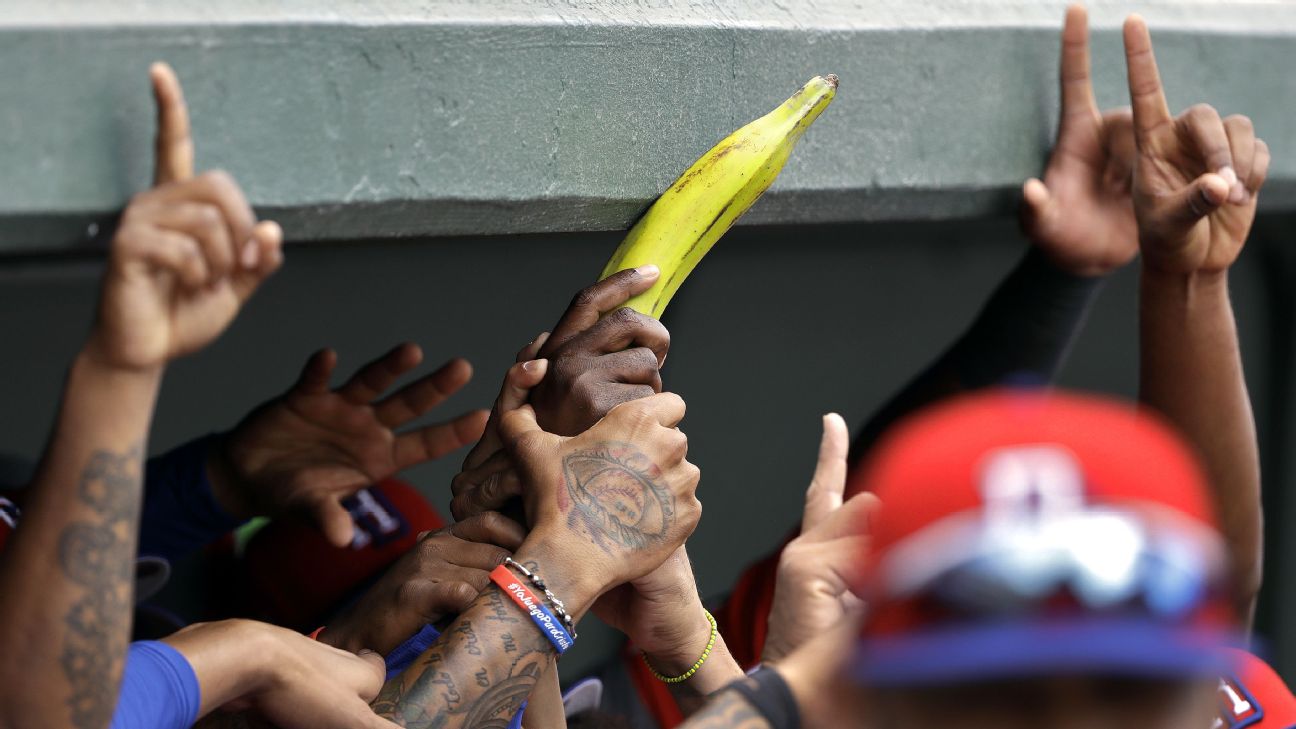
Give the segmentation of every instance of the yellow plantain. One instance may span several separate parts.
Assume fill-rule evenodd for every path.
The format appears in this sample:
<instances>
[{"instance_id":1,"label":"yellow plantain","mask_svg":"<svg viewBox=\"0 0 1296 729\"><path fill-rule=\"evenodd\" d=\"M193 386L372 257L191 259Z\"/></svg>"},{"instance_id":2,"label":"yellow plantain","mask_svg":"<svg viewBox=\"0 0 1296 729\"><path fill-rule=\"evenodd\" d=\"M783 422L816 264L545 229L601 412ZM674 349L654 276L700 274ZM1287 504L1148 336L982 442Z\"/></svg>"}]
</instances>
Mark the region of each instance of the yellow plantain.
<instances>
[{"instance_id":1,"label":"yellow plantain","mask_svg":"<svg viewBox=\"0 0 1296 729\"><path fill-rule=\"evenodd\" d=\"M834 98L839 79L833 74L812 79L776 109L732 133L700 158L658 198L626 236L606 266L599 280L621 270L656 263L662 275L650 289L630 299L625 306L658 319L679 287L702 258L744 212L748 210L778 176L797 141Z\"/></svg>"}]
</instances>

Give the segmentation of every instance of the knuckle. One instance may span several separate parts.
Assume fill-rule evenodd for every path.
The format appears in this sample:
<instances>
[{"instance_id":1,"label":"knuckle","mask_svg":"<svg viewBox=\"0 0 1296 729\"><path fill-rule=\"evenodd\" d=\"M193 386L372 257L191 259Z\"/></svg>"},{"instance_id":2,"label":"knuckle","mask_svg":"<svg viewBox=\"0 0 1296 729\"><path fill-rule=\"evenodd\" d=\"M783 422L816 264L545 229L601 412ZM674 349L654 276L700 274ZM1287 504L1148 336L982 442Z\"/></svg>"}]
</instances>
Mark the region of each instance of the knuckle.
<instances>
[{"instance_id":1,"label":"knuckle","mask_svg":"<svg viewBox=\"0 0 1296 729\"><path fill-rule=\"evenodd\" d=\"M1198 103L1190 107L1187 111L1188 117L1191 119L1204 122L1219 118L1218 112L1212 105L1205 103Z\"/></svg>"},{"instance_id":2,"label":"knuckle","mask_svg":"<svg viewBox=\"0 0 1296 729\"><path fill-rule=\"evenodd\" d=\"M641 346L628 351L630 358L637 368L643 369L653 374L656 374L658 367L657 355L650 348Z\"/></svg>"},{"instance_id":3,"label":"knuckle","mask_svg":"<svg viewBox=\"0 0 1296 729\"><path fill-rule=\"evenodd\" d=\"M686 482L691 490L695 490L697 485L700 481L701 471L697 465L691 462L684 462Z\"/></svg>"},{"instance_id":4,"label":"knuckle","mask_svg":"<svg viewBox=\"0 0 1296 729\"><path fill-rule=\"evenodd\" d=\"M1247 116L1239 114L1234 114L1224 118L1224 123L1231 128L1239 130L1254 130L1254 125L1251 119Z\"/></svg>"},{"instance_id":5,"label":"knuckle","mask_svg":"<svg viewBox=\"0 0 1296 729\"><path fill-rule=\"evenodd\" d=\"M509 551L499 547L494 547L491 552L490 557L491 562L497 566L504 563L505 559L512 555ZM483 583L489 580L489 575L483 572L482 575Z\"/></svg>"},{"instance_id":6,"label":"knuckle","mask_svg":"<svg viewBox=\"0 0 1296 729\"><path fill-rule=\"evenodd\" d=\"M462 611L470 605L485 586L484 582L481 586L476 586L467 582L456 582L447 588L447 592L455 604L456 612Z\"/></svg>"},{"instance_id":7,"label":"knuckle","mask_svg":"<svg viewBox=\"0 0 1296 729\"><path fill-rule=\"evenodd\" d=\"M569 398L579 403L589 403L598 399L602 378L596 373L590 370L586 370L571 378L566 384L566 392Z\"/></svg>"},{"instance_id":8,"label":"knuckle","mask_svg":"<svg viewBox=\"0 0 1296 729\"><path fill-rule=\"evenodd\" d=\"M422 591L421 587L422 583L415 580L408 580L403 582L396 588L395 597L395 602L397 606L408 609L413 608L417 609L421 596Z\"/></svg>"},{"instance_id":9,"label":"knuckle","mask_svg":"<svg viewBox=\"0 0 1296 729\"><path fill-rule=\"evenodd\" d=\"M627 307L621 307L605 317L610 321L610 323L613 327L622 331L639 327L641 323L640 319L647 318L641 314Z\"/></svg>"},{"instance_id":10,"label":"knuckle","mask_svg":"<svg viewBox=\"0 0 1296 729\"><path fill-rule=\"evenodd\" d=\"M688 436L681 431L677 430L669 431L667 438L668 455L672 460L681 461L685 460L688 450Z\"/></svg>"},{"instance_id":11,"label":"knuckle","mask_svg":"<svg viewBox=\"0 0 1296 729\"><path fill-rule=\"evenodd\" d=\"M571 301L568 309L578 309L591 308L595 303L597 299L597 286L591 286L577 292Z\"/></svg>"},{"instance_id":12,"label":"knuckle","mask_svg":"<svg viewBox=\"0 0 1296 729\"><path fill-rule=\"evenodd\" d=\"M235 185L232 175L223 169L214 169L201 173L196 179L203 184L220 189L227 189Z\"/></svg>"},{"instance_id":13,"label":"knuckle","mask_svg":"<svg viewBox=\"0 0 1296 729\"><path fill-rule=\"evenodd\" d=\"M206 230L210 232L219 229L223 224L223 217L218 208L213 205L202 203L195 206L194 211L194 215L197 223Z\"/></svg>"},{"instance_id":14,"label":"knuckle","mask_svg":"<svg viewBox=\"0 0 1296 729\"><path fill-rule=\"evenodd\" d=\"M504 528L504 519L500 513L496 511L485 511L475 517L482 529L488 532L498 532ZM494 482L497 483L499 479L494 475L488 483Z\"/></svg>"}]
</instances>

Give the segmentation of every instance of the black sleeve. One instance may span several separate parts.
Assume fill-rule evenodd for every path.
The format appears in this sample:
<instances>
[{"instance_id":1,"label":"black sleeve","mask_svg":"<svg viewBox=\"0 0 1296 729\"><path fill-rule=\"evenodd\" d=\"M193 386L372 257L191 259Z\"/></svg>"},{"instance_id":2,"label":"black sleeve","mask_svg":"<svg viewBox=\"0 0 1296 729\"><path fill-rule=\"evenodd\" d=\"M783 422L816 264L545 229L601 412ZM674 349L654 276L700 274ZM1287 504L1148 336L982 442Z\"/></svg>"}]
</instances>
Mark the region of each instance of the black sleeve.
<instances>
[{"instance_id":1,"label":"black sleeve","mask_svg":"<svg viewBox=\"0 0 1296 729\"><path fill-rule=\"evenodd\" d=\"M1053 380L1069 351L1103 279L1073 275L1061 270L1033 246L988 300L966 333L946 352L873 415L858 432L851 446L850 462L857 465L884 431L904 416L934 402L957 394L1004 383L1046 384Z\"/></svg>"}]
</instances>

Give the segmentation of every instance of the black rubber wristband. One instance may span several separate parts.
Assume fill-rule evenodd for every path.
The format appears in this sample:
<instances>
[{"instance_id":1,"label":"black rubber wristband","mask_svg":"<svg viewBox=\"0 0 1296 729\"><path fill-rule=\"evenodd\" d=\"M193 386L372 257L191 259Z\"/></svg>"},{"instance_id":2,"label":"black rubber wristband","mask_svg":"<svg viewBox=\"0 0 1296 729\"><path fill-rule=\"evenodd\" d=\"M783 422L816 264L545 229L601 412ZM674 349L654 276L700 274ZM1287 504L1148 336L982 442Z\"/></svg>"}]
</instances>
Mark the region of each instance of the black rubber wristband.
<instances>
[{"instance_id":1,"label":"black rubber wristband","mask_svg":"<svg viewBox=\"0 0 1296 729\"><path fill-rule=\"evenodd\" d=\"M772 729L800 729L801 720L798 705L787 683L778 672L770 668L763 667L753 672L749 677L731 683L728 688L741 694L751 706L762 714Z\"/></svg>"}]
</instances>

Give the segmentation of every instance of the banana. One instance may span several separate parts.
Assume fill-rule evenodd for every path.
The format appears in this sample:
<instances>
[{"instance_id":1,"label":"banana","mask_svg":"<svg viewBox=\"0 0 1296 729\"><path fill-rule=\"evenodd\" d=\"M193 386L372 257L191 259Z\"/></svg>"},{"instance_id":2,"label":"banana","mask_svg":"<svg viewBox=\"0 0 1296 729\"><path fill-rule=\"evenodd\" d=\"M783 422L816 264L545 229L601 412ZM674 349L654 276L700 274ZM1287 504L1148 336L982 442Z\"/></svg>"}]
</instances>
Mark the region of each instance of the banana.
<instances>
[{"instance_id":1,"label":"banana","mask_svg":"<svg viewBox=\"0 0 1296 729\"><path fill-rule=\"evenodd\" d=\"M658 264L661 275L650 289L630 299L625 306L658 319L681 284L708 251L759 198L779 174L797 141L834 98L839 80L834 74L812 79L776 109L730 134L698 160L659 197L628 233L603 270L600 280L618 271L647 264Z\"/></svg>"}]
</instances>

